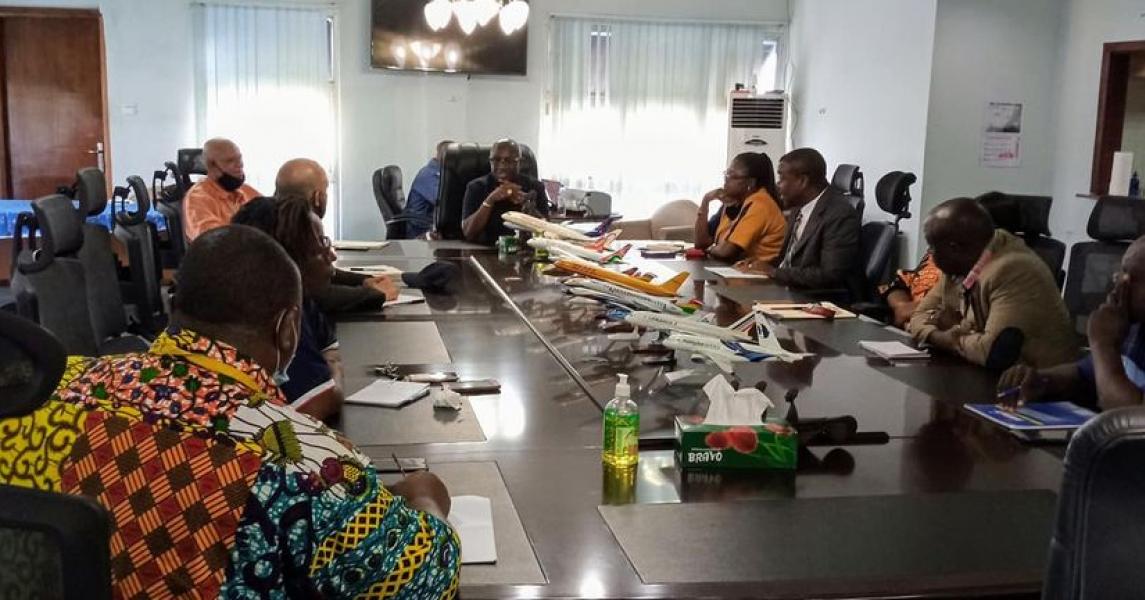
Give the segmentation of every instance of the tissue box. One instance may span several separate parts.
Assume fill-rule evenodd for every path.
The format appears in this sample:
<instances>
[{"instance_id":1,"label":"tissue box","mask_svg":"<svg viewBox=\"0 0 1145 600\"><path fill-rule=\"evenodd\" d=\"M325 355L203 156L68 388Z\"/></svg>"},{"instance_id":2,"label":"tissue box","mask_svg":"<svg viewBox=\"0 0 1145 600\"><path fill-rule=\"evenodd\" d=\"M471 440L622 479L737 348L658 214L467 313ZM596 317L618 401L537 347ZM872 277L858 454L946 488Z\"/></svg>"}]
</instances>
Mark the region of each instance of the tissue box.
<instances>
[{"instance_id":1,"label":"tissue box","mask_svg":"<svg viewBox=\"0 0 1145 600\"><path fill-rule=\"evenodd\" d=\"M699 417L679 417L675 418L675 452L677 461L681 469L787 469L792 470L796 468L798 443L797 432L784 421L779 419L769 419L760 425L748 426L744 425L732 426L704 424Z\"/></svg>"}]
</instances>

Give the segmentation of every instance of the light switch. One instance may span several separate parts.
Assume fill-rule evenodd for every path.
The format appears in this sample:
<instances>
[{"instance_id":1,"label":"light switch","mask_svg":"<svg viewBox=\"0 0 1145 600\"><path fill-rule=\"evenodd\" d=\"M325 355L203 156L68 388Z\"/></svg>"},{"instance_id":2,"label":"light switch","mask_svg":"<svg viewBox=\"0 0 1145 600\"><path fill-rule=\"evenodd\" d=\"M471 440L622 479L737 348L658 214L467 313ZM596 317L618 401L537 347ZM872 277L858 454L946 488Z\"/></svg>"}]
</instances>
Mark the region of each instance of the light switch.
<instances>
[{"instance_id":1,"label":"light switch","mask_svg":"<svg viewBox=\"0 0 1145 600\"><path fill-rule=\"evenodd\" d=\"M134 116L138 114L138 104L125 104L121 106L121 114L125 116Z\"/></svg>"}]
</instances>

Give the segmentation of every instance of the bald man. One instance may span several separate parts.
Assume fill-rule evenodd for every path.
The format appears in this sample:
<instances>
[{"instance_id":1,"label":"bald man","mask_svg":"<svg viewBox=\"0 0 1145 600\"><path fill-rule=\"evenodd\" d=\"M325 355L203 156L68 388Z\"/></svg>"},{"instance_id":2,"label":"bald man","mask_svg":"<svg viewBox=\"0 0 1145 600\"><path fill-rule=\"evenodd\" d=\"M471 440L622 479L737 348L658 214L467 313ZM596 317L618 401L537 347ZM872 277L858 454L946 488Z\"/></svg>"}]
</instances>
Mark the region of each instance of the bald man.
<instances>
[{"instance_id":1,"label":"bald man","mask_svg":"<svg viewBox=\"0 0 1145 600\"><path fill-rule=\"evenodd\" d=\"M1142 404L1145 390L1145 339L1141 324L1145 322L1145 236L1136 240L1123 256L1120 272L1115 275L1112 289L1104 303L1089 316L1087 325L1090 354L1080 361L1067 363L1044 369L1037 369L1024 365L1015 366L1001 376L998 387L1004 404L1019 404L1047 399L1069 400L1079 404L1098 407L1105 410Z\"/></svg>"},{"instance_id":2,"label":"bald man","mask_svg":"<svg viewBox=\"0 0 1145 600\"><path fill-rule=\"evenodd\" d=\"M1037 367L1044 367L1074 360L1079 356L1079 343L1054 278L1045 263L1018 238L1003 230L996 229L990 216L980 204L970 198L958 198L942 203L931 211L924 224L924 233L935 263L942 273L938 284L921 300L907 327L917 341L961 356L970 362L992 368L1007 368L1016 362Z\"/></svg>"},{"instance_id":3,"label":"bald man","mask_svg":"<svg viewBox=\"0 0 1145 600\"><path fill-rule=\"evenodd\" d=\"M192 241L206 231L229 224L235 213L245 204L254 198L260 196L259 192L245 183L245 174L241 152L235 143L225 138L212 138L203 145L203 155L208 177L191 187L184 199L184 232L188 241Z\"/></svg>"},{"instance_id":4,"label":"bald man","mask_svg":"<svg viewBox=\"0 0 1145 600\"><path fill-rule=\"evenodd\" d=\"M385 276L370 277L362 274L336 269L330 285L312 296L321 310L328 314L381 310L387 300L395 300L398 295L398 288L393 280ZM303 157L285 162L276 175L275 198L296 197L307 198L313 211L321 219L327 211L329 180L325 170L318 162Z\"/></svg>"}]
</instances>

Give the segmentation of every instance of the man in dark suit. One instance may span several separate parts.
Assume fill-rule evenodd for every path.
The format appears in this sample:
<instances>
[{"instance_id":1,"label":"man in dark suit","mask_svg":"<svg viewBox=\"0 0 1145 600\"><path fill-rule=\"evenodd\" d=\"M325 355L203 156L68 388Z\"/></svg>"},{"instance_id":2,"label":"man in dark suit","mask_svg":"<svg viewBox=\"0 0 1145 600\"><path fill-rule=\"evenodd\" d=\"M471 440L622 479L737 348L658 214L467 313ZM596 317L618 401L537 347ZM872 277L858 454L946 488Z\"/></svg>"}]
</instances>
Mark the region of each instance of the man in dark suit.
<instances>
[{"instance_id":1,"label":"man in dark suit","mask_svg":"<svg viewBox=\"0 0 1145 600\"><path fill-rule=\"evenodd\" d=\"M825 160L819 152L810 148L801 148L786 154L779 161L777 186L784 210L788 212L788 226L783 248L776 263L740 265L744 269L762 273L781 283L795 287L818 290L839 289L856 290L860 258L860 218L848 201L831 188L827 180Z\"/></svg>"},{"instance_id":2,"label":"man in dark suit","mask_svg":"<svg viewBox=\"0 0 1145 600\"><path fill-rule=\"evenodd\" d=\"M491 173L468 183L463 201L463 216L462 227L465 239L471 242L489 245L495 244L499 236L511 235L515 232L503 223L502 214L511 211L517 211L540 217L548 216L549 208L545 189L539 181L520 173L521 149L515 141L507 139L494 143L490 155Z\"/></svg>"}]
</instances>

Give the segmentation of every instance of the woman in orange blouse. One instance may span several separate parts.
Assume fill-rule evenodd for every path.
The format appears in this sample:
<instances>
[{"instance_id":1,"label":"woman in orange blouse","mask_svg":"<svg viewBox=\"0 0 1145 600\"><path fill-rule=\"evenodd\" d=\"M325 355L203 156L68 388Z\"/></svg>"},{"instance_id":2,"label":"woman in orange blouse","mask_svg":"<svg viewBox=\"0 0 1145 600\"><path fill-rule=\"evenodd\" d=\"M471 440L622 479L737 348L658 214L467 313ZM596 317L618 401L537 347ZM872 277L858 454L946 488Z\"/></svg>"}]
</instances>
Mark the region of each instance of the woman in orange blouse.
<instances>
[{"instance_id":1,"label":"woman in orange blouse","mask_svg":"<svg viewBox=\"0 0 1145 600\"><path fill-rule=\"evenodd\" d=\"M703 197L695 222L695 247L706 251L710 257L729 262L745 259L756 261L770 261L776 259L782 248L787 224L778 204L773 164L766 154L749 152L736 156L724 174L724 186L710 192ZM717 218L709 219L709 206L713 200L720 200L722 207Z\"/></svg>"}]
</instances>

